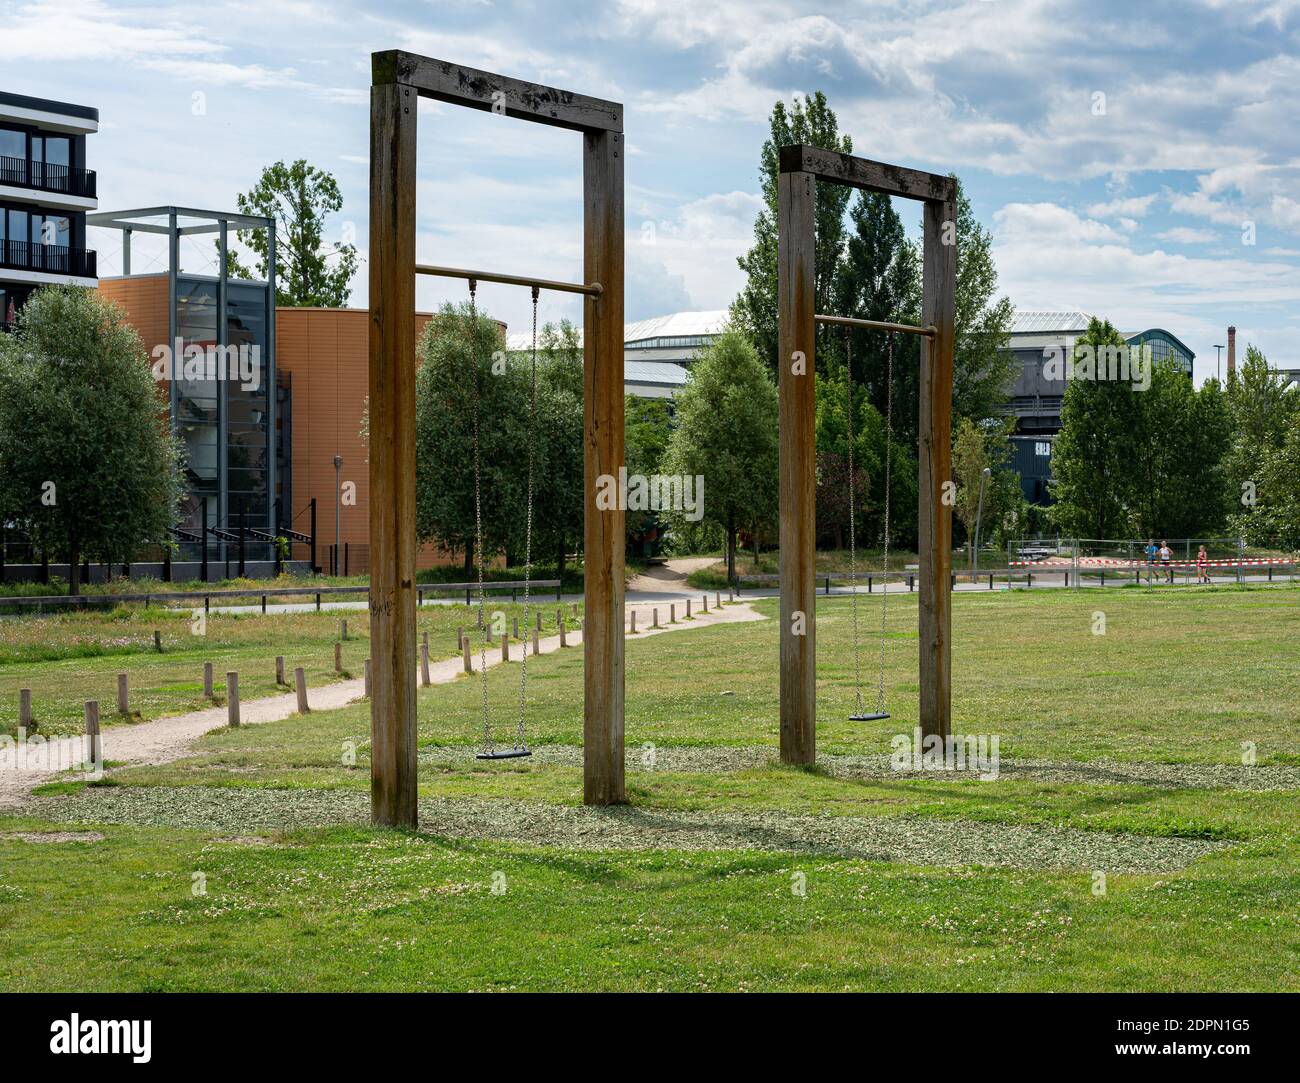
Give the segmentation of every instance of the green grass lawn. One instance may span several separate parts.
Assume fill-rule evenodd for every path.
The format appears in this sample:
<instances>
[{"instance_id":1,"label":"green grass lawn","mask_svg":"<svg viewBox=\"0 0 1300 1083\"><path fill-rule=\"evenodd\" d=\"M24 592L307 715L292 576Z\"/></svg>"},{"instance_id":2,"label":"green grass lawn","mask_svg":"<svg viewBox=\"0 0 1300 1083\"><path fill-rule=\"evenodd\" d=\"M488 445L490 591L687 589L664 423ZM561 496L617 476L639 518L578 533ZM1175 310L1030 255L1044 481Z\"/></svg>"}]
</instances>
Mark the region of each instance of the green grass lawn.
<instances>
[{"instance_id":1,"label":"green grass lawn","mask_svg":"<svg viewBox=\"0 0 1300 1083\"><path fill-rule=\"evenodd\" d=\"M40 731L49 735L82 732L84 701L98 699L104 726L129 721L116 711L117 673L128 673L133 722L182 713L224 703L225 674L231 669L240 673L240 695L245 700L286 690L275 683L275 656L284 655L287 681L293 682L293 668L303 666L309 688L362 674L369 647L369 614L365 609L266 615L213 612L199 625L189 611L121 605L107 612L68 613L20 620L0 618L0 734L16 733L20 688L32 689L33 715ZM417 630L429 635L431 660L455 657L458 626L474 626L478 610L465 605L425 605L417 610ZM523 618L523 606L495 596L486 601L488 617L501 612L507 622ZM553 596L533 605L532 614L542 613L545 629L554 631L557 606ZM203 695L203 665L213 662L216 700L206 701ZM342 644L342 675L334 670L334 644L339 638L341 620L348 623L348 640ZM161 632L162 653L154 649L153 631ZM573 627L573 606L565 604L566 618Z\"/></svg>"},{"instance_id":2,"label":"green grass lawn","mask_svg":"<svg viewBox=\"0 0 1300 1083\"><path fill-rule=\"evenodd\" d=\"M588 811L581 806L581 651L552 653L529 663L532 759L487 767L471 757L480 727L476 679L419 691L422 832L411 835L368 828L368 709L363 705L207 735L186 761L112 770L106 785L56 784L21 814L0 819L0 987L11 989L1300 989L1300 657L1286 646L1300 635L1300 591L1284 588L963 594L954 597L954 723L958 732L998 734L1005 763L997 781L890 771L890 739L916 722L916 599L890 598L886 672L892 719L869 726L849 723L854 667L849 599L819 601L819 767L808 771L776 765L776 624L772 619L628 640L626 720L630 809ZM499 740L513 730L519 668L493 671L488 687ZM874 689L875 638L863 635L862 662L869 695ZM859 610L864 630L878 627L879 597ZM280 650L313 629L281 626ZM1242 742L1254 745L1259 766L1242 766ZM320 640L331 651L335 616Z\"/></svg>"}]
</instances>

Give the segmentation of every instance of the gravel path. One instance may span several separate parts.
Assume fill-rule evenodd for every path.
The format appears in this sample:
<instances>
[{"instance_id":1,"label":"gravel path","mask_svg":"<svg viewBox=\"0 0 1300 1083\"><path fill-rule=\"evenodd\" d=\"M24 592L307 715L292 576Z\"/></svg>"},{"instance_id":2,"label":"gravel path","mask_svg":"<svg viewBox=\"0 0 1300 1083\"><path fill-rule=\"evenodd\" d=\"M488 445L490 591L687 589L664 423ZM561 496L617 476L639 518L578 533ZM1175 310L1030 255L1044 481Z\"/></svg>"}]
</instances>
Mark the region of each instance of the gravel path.
<instances>
[{"instance_id":1,"label":"gravel path","mask_svg":"<svg viewBox=\"0 0 1300 1083\"><path fill-rule=\"evenodd\" d=\"M163 764L183 757L202 734L227 725L227 707L222 706L137 724L105 725L101 733L102 755L106 761L134 764ZM32 788L63 776L65 766L78 764L84 755L84 737L67 737L24 747L0 746L0 808L18 806L29 799ZM637 638L726 623L767 619L742 602L719 609L711 606L707 614L697 611L694 620L650 630L648 616L641 622ZM280 721L297 712L294 692L241 703L241 723L256 724ZM311 709L324 710L340 708L364 696L364 679L353 679L309 690L308 702ZM460 658L430 664L431 683L451 682L464 672ZM559 635L541 638L540 649L543 654L559 650ZM581 630L567 633L570 646L582 643ZM499 651L488 654L488 666L500 665ZM50 764L61 765L57 770L48 769ZM520 658L516 644L515 663Z\"/></svg>"},{"instance_id":2,"label":"gravel path","mask_svg":"<svg viewBox=\"0 0 1300 1083\"><path fill-rule=\"evenodd\" d=\"M625 807L591 808L509 800L423 799L420 803L421 832L425 835L577 850L760 851L840 855L872 860L945 867L990 866L1042 870L1098 870L1147 873L1179 871L1204 855L1226 848L1229 843L1071 829L908 817L793 816L782 812L712 813ZM117 823L235 832L369 823L369 794L360 791L187 787L89 788L76 795L40 799L38 815L54 822L90 825Z\"/></svg>"},{"instance_id":3,"label":"gravel path","mask_svg":"<svg viewBox=\"0 0 1300 1083\"><path fill-rule=\"evenodd\" d=\"M1218 789L1262 792L1300 790L1300 768L1282 765L1180 764L1104 760L1086 761L1056 761L1001 758L999 766L1000 779L1105 785L1138 785L1162 789ZM769 766L779 763L776 747L658 747L630 746L625 754L628 772L725 773ZM890 779L951 777L932 771L894 771L888 755L819 755L817 765L835 778ZM583 763L581 746L537 745L529 762L578 767ZM475 750L468 747L441 747L420 749L420 763L463 765L473 759Z\"/></svg>"}]
</instances>

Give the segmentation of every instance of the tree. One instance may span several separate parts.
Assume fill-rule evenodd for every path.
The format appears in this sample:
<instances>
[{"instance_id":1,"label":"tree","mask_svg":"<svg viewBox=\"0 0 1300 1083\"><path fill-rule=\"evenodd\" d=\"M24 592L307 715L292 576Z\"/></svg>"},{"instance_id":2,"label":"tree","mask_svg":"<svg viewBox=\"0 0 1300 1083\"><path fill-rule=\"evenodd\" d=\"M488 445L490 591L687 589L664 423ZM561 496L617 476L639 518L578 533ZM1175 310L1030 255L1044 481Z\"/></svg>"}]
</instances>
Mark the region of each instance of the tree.
<instances>
[{"instance_id":1,"label":"tree","mask_svg":"<svg viewBox=\"0 0 1300 1083\"><path fill-rule=\"evenodd\" d=\"M1284 377L1269 367L1266 357L1256 346L1248 345L1243 365L1230 378L1226 392L1233 430L1232 443L1225 467L1228 498L1236 513L1230 520L1235 532L1255 544L1266 544L1270 537L1273 516L1268 504L1270 495L1262 483L1268 465L1285 445L1295 417L1300 414L1300 391L1289 387ZM1293 471L1300 464L1293 461Z\"/></svg>"},{"instance_id":2,"label":"tree","mask_svg":"<svg viewBox=\"0 0 1300 1083\"><path fill-rule=\"evenodd\" d=\"M557 578L564 578L568 554L577 550L583 538L583 493L585 474L583 451L584 404L583 399L583 352L576 328L566 319L558 326L546 324L539 335L539 396L536 438L544 470L534 469L534 552L554 553Z\"/></svg>"},{"instance_id":3,"label":"tree","mask_svg":"<svg viewBox=\"0 0 1300 1083\"><path fill-rule=\"evenodd\" d=\"M526 491L526 460L529 389L526 367L506 362L501 325L481 312L472 322L467 302L459 306L445 305L427 325L420 343L416 390L416 532L421 542L433 541L452 551L463 551L466 578L473 576L476 525L474 455L474 420L478 418L481 511L485 565L491 553L517 549L522 542ZM535 463L535 471L545 472L545 465Z\"/></svg>"},{"instance_id":4,"label":"tree","mask_svg":"<svg viewBox=\"0 0 1300 1083\"><path fill-rule=\"evenodd\" d=\"M750 342L738 332L729 329L699 354L692 368L691 379L676 400L677 427L672 431L664 458L664 473L704 478L703 517L719 525L725 534L728 577L735 578L736 533L742 529L756 530L774 518L777 501L777 390Z\"/></svg>"},{"instance_id":5,"label":"tree","mask_svg":"<svg viewBox=\"0 0 1300 1083\"><path fill-rule=\"evenodd\" d=\"M1015 510L1020 498L1020 481L1016 472L1004 467L1011 454L1008 437L1013 423L1010 418L982 425L964 417L959 421L953 444L953 477L956 484L954 511L965 532L973 571L975 558L974 545L977 522L985 539L994 534L996 525ZM979 500L983 489L983 507ZM990 476L984 482L985 470Z\"/></svg>"},{"instance_id":6,"label":"tree","mask_svg":"<svg viewBox=\"0 0 1300 1083\"><path fill-rule=\"evenodd\" d=\"M1132 527L1127 503L1129 478L1134 467L1129 454L1129 440L1135 421L1134 393L1130 381L1069 379L1061 406L1061 428L1055 440L1052 455L1057 522L1063 532L1077 537L1094 538L1127 537ZM1094 318L1076 343L1076 348L1124 347L1124 339L1109 322Z\"/></svg>"},{"instance_id":7,"label":"tree","mask_svg":"<svg viewBox=\"0 0 1300 1083\"><path fill-rule=\"evenodd\" d=\"M625 462L629 476L638 475L649 478L660 473L669 442L671 417L668 400L627 395L625 399ZM629 539L641 536L658 524L659 516L653 511L628 508L625 515L626 532Z\"/></svg>"},{"instance_id":8,"label":"tree","mask_svg":"<svg viewBox=\"0 0 1300 1083\"><path fill-rule=\"evenodd\" d=\"M277 305L285 307L343 307L350 297L350 280L357 267L356 246L346 239L328 243L323 240L325 219L342 208L342 197L334 176L299 159L288 166L281 160L263 169L260 179L250 192L235 197L240 213L275 219ZM228 254L229 273L233 277L266 279L268 274L269 239L266 230L240 230L237 238L256 254L256 276L243 266L233 253Z\"/></svg>"},{"instance_id":9,"label":"tree","mask_svg":"<svg viewBox=\"0 0 1300 1083\"><path fill-rule=\"evenodd\" d=\"M1233 517L1233 524L1249 541L1276 545L1291 551L1300 550L1300 411L1292 411L1286 420L1280 444L1266 448L1255 465L1256 483L1256 501L1246 512Z\"/></svg>"},{"instance_id":10,"label":"tree","mask_svg":"<svg viewBox=\"0 0 1300 1083\"><path fill-rule=\"evenodd\" d=\"M67 555L70 593L79 594L82 557L108 562L130 562L145 544L169 545L181 498L182 445L170 432L167 404L136 331L127 324L122 311L93 292L75 287L51 287L34 292L19 316L14 334L0 337L0 521L21 525L39 551Z\"/></svg>"},{"instance_id":11,"label":"tree","mask_svg":"<svg viewBox=\"0 0 1300 1083\"><path fill-rule=\"evenodd\" d=\"M777 207L780 147L800 143L847 153L852 151L852 139L839 134L837 116L819 90L805 100L796 98L790 108L778 100L769 119L770 134L760 153L760 173L765 206L755 222L753 248L737 260L748 280L731 307L732 325L746 335L774 377L777 371ZM819 312L827 312L844 247L845 235L844 213L853 190L841 185L817 183L814 212L816 276L815 295Z\"/></svg>"}]
</instances>

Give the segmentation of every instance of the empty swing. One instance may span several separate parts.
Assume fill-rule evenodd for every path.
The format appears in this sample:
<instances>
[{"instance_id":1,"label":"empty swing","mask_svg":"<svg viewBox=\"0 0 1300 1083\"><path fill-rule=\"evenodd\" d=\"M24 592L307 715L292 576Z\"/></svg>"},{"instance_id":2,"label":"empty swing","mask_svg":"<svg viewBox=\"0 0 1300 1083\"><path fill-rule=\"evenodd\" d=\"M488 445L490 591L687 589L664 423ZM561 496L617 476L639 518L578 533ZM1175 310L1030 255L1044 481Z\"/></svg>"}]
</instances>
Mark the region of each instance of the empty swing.
<instances>
[{"instance_id":1,"label":"empty swing","mask_svg":"<svg viewBox=\"0 0 1300 1083\"><path fill-rule=\"evenodd\" d=\"M483 760L501 760L532 756L526 738L527 670L531 575L531 551L534 493L534 463L537 405L537 330L539 287L532 286L531 387L528 431L523 629L517 726L513 746L498 748L494 742L489 708L486 654L488 627L485 618L480 441L479 437L480 411L476 293L477 281L470 277L470 377L475 495L475 549L477 576L478 625L480 645L481 705L483 729L482 744L475 758Z\"/></svg>"},{"instance_id":2,"label":"empty swing","mask_svg":"<svg viewBox=\"0 0 1300 1083\"><path fill-rule=\"evenodd\" d=\"M882 591L877 690L875 710L867 712L863 699L860 628L856 581L855 476L853 453L854 437L854 396L852 374L851 329L846 327L846 360L845 375L847 402L850 569L855 685L855 711L849 717L849 721L875 721L889 718L885 694L885 651L889 571L891 463L892 441L892 378L894 335L892 331L888 334L886 373L886 398L883 569L884 586Z\"/></svg>"}]
</instances>

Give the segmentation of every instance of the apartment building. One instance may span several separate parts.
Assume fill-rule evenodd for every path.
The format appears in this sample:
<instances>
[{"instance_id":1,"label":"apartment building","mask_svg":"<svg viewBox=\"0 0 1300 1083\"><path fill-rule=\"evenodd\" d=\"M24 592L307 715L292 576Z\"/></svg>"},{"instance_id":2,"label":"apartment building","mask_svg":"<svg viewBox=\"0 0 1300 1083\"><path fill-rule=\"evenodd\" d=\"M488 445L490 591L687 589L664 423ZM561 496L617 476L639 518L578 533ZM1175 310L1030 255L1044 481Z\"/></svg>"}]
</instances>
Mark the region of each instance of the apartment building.
<instances>
[{"instance_id":1,"label":"apartment building","mask_svg":"<svg viewBox=\"0 0 1300 1083\"><path fill-rule=\"evenodd\" d=\"M95 253L87 248L85 215L96 208L96 174L87 168L86 137L99 129L97 109L0 91L0 329L8 329L33 290L44 285L69 283L93 288L97 283Z\"/></svg>"}]
</instances>

